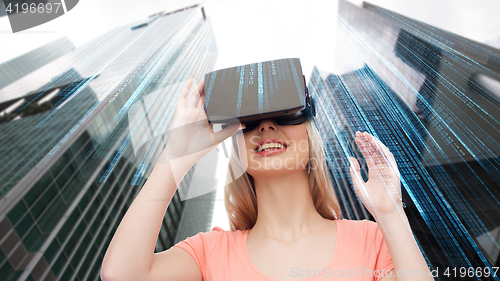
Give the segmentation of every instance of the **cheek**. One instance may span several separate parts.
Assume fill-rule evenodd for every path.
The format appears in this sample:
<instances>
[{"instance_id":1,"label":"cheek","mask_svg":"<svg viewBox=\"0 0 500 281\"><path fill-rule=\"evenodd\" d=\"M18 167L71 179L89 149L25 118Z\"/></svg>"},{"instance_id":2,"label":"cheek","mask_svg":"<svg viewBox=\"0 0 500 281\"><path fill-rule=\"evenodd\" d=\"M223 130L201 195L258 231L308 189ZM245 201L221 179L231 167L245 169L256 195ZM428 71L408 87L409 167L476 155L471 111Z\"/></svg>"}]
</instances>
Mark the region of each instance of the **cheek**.
<instances>
[{"instance_id":1,"label":"cheek","mask_svg":"<svg viewBox=\"0 0 500 281\"><path fill-rule=\"evenodd\" d=\"M309 145L307 133L305 126L304 127L300 127L300 130L296 128L293 129L295 130L290 130L288 133L290 140L294 145L294 151L301 153L306 153L308 156L309 149Z\"/></svg>"},{"instance_id":2,"label":"cheek","mask_svg":"<svg viewBox=\"0 0 500 281\"><path fill-rule=\"evenodd\" d=\"M307 138L296 138L295 145L295 151L299 152L300 153L308 153L309 151L309 146Z\"/></svg>"},{"instance_id":3,"label":"cheek","mask_svg":"<svg viewBox=\"0 0 500 281\"><path fill-rule=\"evenodd\" d=\"M254 135L255 136L245 135L244 136L244 141L245 143L240 147L245 147L247 151L253 151L254 149L257 145L259 141L259 137Z\"/></svg>"},{"instance_id":4,"label":"cheek","mask_svg":"<svg viewBox=\"0 0 500 281\"><path fill-rule=\"evenodd\" d=\"M252 148L251 139L249 136L244 136L244 144L242 143L239 144L241 148L245 147L247 149L245 150L250 150Z\"/></svg>"}]
</instances>

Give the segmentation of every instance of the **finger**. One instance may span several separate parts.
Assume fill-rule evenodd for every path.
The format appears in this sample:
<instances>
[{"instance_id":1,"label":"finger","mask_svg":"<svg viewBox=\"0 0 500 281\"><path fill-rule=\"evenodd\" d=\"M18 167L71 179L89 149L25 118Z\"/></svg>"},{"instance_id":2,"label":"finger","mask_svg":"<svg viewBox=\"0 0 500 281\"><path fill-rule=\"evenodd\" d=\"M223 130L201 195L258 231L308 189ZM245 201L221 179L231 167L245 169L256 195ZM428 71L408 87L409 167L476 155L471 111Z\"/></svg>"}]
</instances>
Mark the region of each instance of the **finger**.
<instances>
[{"instance_id":1,"label":"finger","mask_svg":"<svg viewBox=\"0 0 500 281\"><path fill-rule=\"evenodd\" d=\"M185 100L193 83L194 79L193 77L190 77L186 83L180 94L179 99Z\"/></svg>"},{"instance_id":2,"label":"finger","mask_svg":"<svg viewBox=\"0 0 500 281\"><path fill-rule=\"evenodd\" d=\"M381 156L381 161L382 159L385 164L390 165L392 169L397 170L397 164L393 154L392 153L386 145L381 142L381 141L373 136L371 136L372 140L372 142L380 152L379 154L383 154Z\"/></svg>"},{"instance_id":3,"label":"finger","mask_svg":"<svg viewBox=\"0 0 500 281\"><path fill-rule=\"evenodd\" d=\"M198 92L201 94L199 95L203 95L204 91L204 81L205 81L203 77L202 79L198 85Z\"/></svg>"},{"instance_id":4,"label":"finger","mask_svg":"<svg viewBox=\"0 0 500 281\"><path fill-rule=\"evenodd\" d=\"M199 84L196 86L197 92L195 105L193 105L197 108L202 104L204 103L204 79L203 77Z\"/></svg>"},{"instance_id":5,"label":"finger","mask_svg":"<svg viewBox=\"0 0 500 281\"><path fill-rule=\"evenodd\" d=\"M388 158L387 160L386 154L385 145L372 135L364 131L363 136L368 143L369 143L372 159L375 164L386 163L388 163Z\"/></svg>"},{"instance_id":6,"label":"finger","mask_svg":"<svg viewBox=\"0 0 500 281\"><path fill-rule=\"evenodd\" d=\"M362 135L361 139L366 142L366 145L369 155L367 159L367 163L369 170L369 179L375 179L383 181L387 181L387 178L392 174L390 168L387 167L391 165L388 161L385 152L377 141L375 137L365 132Z\"/></svg>"},{"instance_id":7,"label":"finger","mask_svg":"<svg viewBox=\"0 0 500 281\"><path fill-rule=\"evenodd\" d=\"M188 95L186 105L189 107L196 107L197 101L199 100L200 96L199 90L197 86L193 86Z\"/></svg>"},{"instance_id":8,"label":"finger","mask_svg":"<svg viewBox=\"0 0 500 281\"><path fill-rule=\"evenodd\" d=\"M393 153L385 146L385 151L386 151L385 155L388 162L388 163L392 168L397 170L397 163Z\"/></svg>"},{"instance_id":9,"label":"finger","mask_svg":"<svg viewBox=\"0 0 500 281\"><path fill-rule=\"evenodd\" d=\"M394 156L387 146L384 144L378 139L371 135L370 134L371 140L373 145L377 151L377 155L381 163L382 163L391 167L387 169L390 174L386 174L386 176L390 176L391 174L397 176L398 179L400 179L400 173L398 169L396 160L395 160Z\"/></svg>"},{"instance_id":10,"label":"finger","mask_svg":"<svg viewBox=\"0 0 500 281\"><path fill-rule=\"evenodd\" d=\"M198 107L194 110L193 111L193 116L196 118L192 121L196 121L201 124L203 125L201 126L210 126L210 123L209 125L208 120L205 112Z\"/></svg>"},{"instance_id":11,"label":"finger","mask_svg":"<svg viewBox=\"0 0 500 281\"><path fill-rule=\"evenodd\" d=\"M366 135L365 135L358 131L356 135L355 141L365 157L366 161L367 164L369 169L374 167L375 164L373 155L374 149L371 144L367 139Z\"/></svg>"},{"instance_id":12,"label":"finger","mask_svg":"<svg viewBox=\"0 0 500 281\"><path fill-rule=\"evenodd\" d=\"M202 91L199 96L196 102L195 107L196 108L201 110L204 105L204 96Z\"/></svg>"},{"instance_id":13,"label":"finger","mask_svg":"<svg viewBox=\"0 0 500 281\"><path fill-rule=\"evenodd\" d=\"M373 136L366 132L362 133L360 138L361 142L362 150L365 155L367 159L368 168L375 168L375 166L382 163L383 164L389 165L388 157L385 155L387 154L384 149L385 145L384 145Z\"/></svg>"}]
</instances>

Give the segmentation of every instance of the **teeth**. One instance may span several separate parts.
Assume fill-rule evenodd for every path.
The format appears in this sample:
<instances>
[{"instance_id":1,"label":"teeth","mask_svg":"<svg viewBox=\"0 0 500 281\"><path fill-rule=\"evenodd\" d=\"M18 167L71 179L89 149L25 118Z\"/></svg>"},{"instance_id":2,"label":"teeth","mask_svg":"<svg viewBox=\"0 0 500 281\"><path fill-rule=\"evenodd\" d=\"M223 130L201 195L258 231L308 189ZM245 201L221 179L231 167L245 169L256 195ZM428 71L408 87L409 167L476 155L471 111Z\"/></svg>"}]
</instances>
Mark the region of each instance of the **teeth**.
<instances>
[{"instance_id":1,"label":"teeth","mask_svg":"<svg viewBox=\"0 0 500 281\"><path fill-rule=\"evenodd\" d=\"M267 143L261 146L257 149L257 152L266 151L273 149L283 149L286 147L283 144L279 143Z\"/></svg>"}]
</instances>

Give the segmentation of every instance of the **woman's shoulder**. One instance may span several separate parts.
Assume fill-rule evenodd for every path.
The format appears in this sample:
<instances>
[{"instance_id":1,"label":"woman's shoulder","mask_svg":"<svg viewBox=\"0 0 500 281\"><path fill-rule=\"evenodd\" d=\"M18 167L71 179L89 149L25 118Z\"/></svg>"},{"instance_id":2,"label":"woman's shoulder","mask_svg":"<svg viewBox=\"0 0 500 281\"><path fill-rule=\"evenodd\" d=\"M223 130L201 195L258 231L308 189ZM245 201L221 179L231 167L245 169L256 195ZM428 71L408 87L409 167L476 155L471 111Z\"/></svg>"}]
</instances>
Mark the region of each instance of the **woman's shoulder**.
<instances>
[{"instance_id":1,"label":"woman's shoulder","mask_svg":"<svg viewBox=\"0 0 500 281\"><path fill-rule=\"evenodd\" d=\"M210 231L204 233L211 233L219 235L234 236L245 234L243 233L249 230L234 230L236 231L229 230L225 230L222 228L218 226L214 226Z\"/></svg>"},{"instance_id":2,"label":"woman's shoulder","mask_svg":"<svg viewBox=\"0 0 500 281\"><path fill-rule=\"evenodd\" d=\"M215 249L219 247L223 247L234 246L231 244L237 244L242 239L238 239L244 233L240 230L234 231L230 231L222 229L221 227L215 226L209 231L204 232L200 232L179 242L174 245L183 248L187 250L192 249L192 251L201 251L208 255L210 253Z\"/></svg>"},{"instance_id":3,"label":"woman's shoulder","mask_svg":"<svg viewBox=\"0 0 500 281\"><path fill-rule=\"evenodd\" d=\"M223 235L228 235L227 232L229 232L225 230L218 226L214 226L211 230L202 232L198 232L198 233L188 238L192 238L197 237L204 239L205 238L215 238L219 237Z\"/></svg>"},{"instance_id":4,"label":"woman's shoulder","mask_svg":"<svg viewBox=\"0 0 500 281\"><path fill-rule=\"evenodd\" d=\"M208 237L214 238L218 238L234 236L235 233L232 231L225 230L218 226L214 226L210 231L198 233L201 235Z\"/></svg>"},{"instance_id":5,"label":"woman's shoulder","mask_svg":"<svg viewBox=\"0 0 500 281\"><path fill-rule=\"evenodd\" d=\"M212 231L218 232L222 233L227 231L218 226L214 226L211 230Z\"/></svg>"},{"instance_id":6,"label":"woman's shoulder","mask_svg":"<svg viewBox=\"0 0 500 281\"><path fill-rule=\"evenodd\" d=\"M357 220L341 219L340 222L344 228L344 230L349 234L347 235L357 233L357 234L374 235L378 232L380 231L376 222L369 220L365 219L361 220Z\"/></svg>"},{"instance_id":7,"label":"woman's shoulder","mask_svg":"<svg viewBox=\"0 0 500 281\"><path fill-rule=\"evenodd\" d=\"M219 238L218 240L224 241L227 243L236 243L240 242L240 241L248 230L225 230L218 226L214 226L210 232L217 236Z\"/></svg>"},{"instance_id":8,"label":"woman's shoulder","mask_svg":"<svg viewBox=\"0 0 500 281\"><path fill-rule=\"evenodd\" d=\"M210 231L202 232L197 233L197 234L187 238L186 240L198 240L203 243L206 244L212 244L216 243L221 240L233 240L236 238L241 236L244 232L244 231L237 230L235 231L225 230L218 226L214 226Z\"/></svg>"},{"instance_id":9,"label":"woman's shoulder","mask_svg":"<svg viewBox=\"0 0 500 281\"><path fill-rule=\"evenodd\" d=\"M366 219L360 220L340 219L342 220L339 220L342 224L351 227L361 227L370 228L377 227L377 226L376 222L369 220Z\"/></svg>"},{"instance_id":10,"label":"woman's shoulder","mask_svg":"<svg viewBox=\"0 0 500 281\"><path fill-rule=\"evenodd\" d=\"M341 222L341 227L343 227L344 237L344 242L350 245L353 249L355 248L360 251L372 250L377 253L379 252L381 247L384 240L382 233L378 226L376 222L364 219L362 220L344 220L344 218Z\"/></svg>"}]
</instances>

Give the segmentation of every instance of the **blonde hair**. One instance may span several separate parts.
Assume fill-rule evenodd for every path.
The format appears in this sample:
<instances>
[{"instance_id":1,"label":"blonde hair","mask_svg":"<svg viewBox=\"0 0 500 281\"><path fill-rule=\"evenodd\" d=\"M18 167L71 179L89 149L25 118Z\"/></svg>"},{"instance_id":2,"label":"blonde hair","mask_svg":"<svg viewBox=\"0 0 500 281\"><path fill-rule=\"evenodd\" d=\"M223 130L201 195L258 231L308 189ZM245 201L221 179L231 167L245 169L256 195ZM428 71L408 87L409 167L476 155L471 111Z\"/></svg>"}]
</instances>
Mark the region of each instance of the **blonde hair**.
<instances>
[{"instance_id":1,"label":"blonde hair","mask_svg":"<svg viewBox=\"0 0 500 281\"><path fill-rule=\"evenodd\" d=\"M226 211L229 218L231 231L251 229L255 225L257 218L257 201L253 177L246 172L242 170L238 157L236 141L235 135L232 136L233 146L228 168L227 181L224 198ZM314 123L309 118L305 122L308 136L309 150L309 159L314 159L317 161L309 161L307 168L310 164L309 185L310 193L316 209L321 216L327 219L333 220L340 217L340 208L336 197L328 174L324 150L322 141L318 131ZM235 179L232 171L240 171L243 175Z\"/></svg>"}]
</instances>

